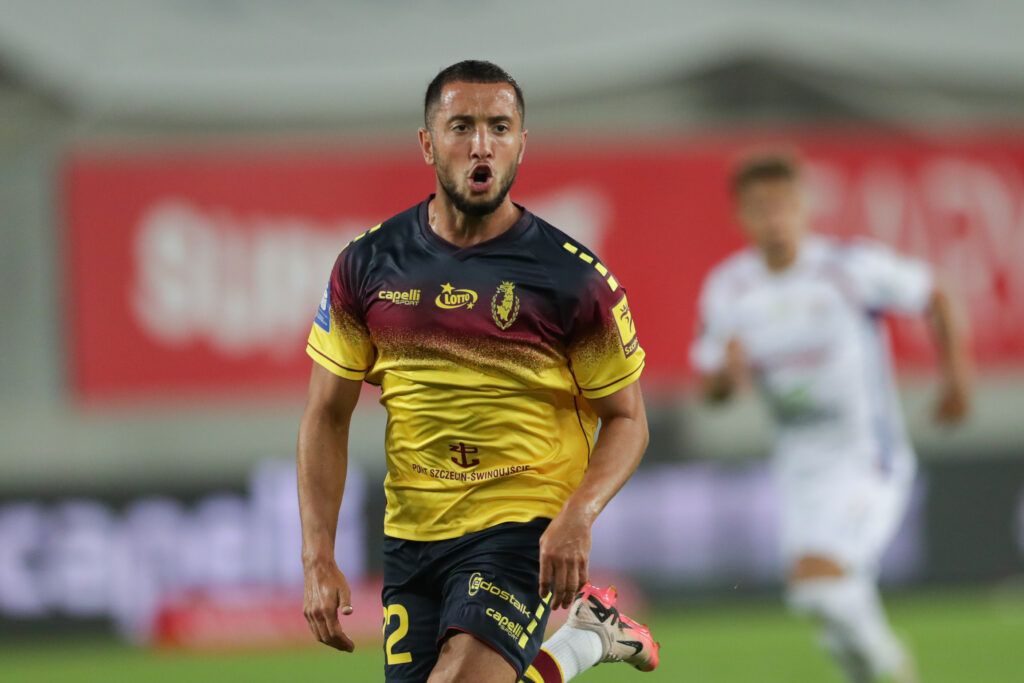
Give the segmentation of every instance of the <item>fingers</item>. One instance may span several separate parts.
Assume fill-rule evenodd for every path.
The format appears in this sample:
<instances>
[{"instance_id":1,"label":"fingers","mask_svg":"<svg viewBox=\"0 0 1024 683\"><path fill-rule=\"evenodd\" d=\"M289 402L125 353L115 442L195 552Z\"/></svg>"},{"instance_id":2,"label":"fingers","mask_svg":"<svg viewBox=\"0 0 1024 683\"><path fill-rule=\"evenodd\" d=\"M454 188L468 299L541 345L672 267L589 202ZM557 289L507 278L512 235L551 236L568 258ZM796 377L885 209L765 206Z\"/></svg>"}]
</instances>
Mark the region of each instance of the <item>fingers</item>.
<instances>
[{"instance_id":1,"label":"fingers","mask_svg":"<svg viewBox=\"0 0 1024 683\"><path fill-rule=\"evenodd\" d=\"M567 601L564 606L569 607L587 580L587 558L584 556L577 559L574 565L575 571L569 571L567 583Z\"/></svg>"},{"instance_id":2,"label":"fingers","mask_svg":"<svg viewBox=\"0 0 1024 683\"><path fill-rule=\"evenodd\" d=\"M575 595L580 592L589 579L589 565L588 558L585 555L579 567L576 584L573 590L573 599L575 599Z\"/></svg>"},{"instance_id":3,"label":"fingers","mask_svg":"<svg viewBox=\"0 0 1024 683\"><path fill-rule=\"evenodd\" d=\"M348 652L354 651L354 643L344 632L335 611L333 622L334 626L331 633L332 639L328 644L337 649ZM341 592L339 603L340 603L340 613L346 616L352 614L353 610L349 593L347 588Z\"/></svg>"},{"instance_id":4,"label":"fingers","mask_svg":"<svg viewBox=\"0 0 1024 683\"><path fill-rule=\"evenodd\" d=\"M559 558L553 561L553 577L551 589L552 593L551 604L552 608L570 607L576 595L582 588L588 579L588 562L586 556L574 555L567 557Z\"/></svg>"},{"instance_id":5,"label":"fingers","mask_svg":"<svg viewBox=\"0 0 1024 683\"><path fill-rule=\"evenodd\" d=\"M320 642L339 650L349 652L354 651L354 643L344 632L338 619L337 610L323 609L315 609L305 615L311 630ZM351 613L351 607L346 613Z\"/></svg>"},{"instance_id":6,"label":"fingers","mask_svg":"<svg viewBox=\"0 0 1024 683\"><path fill-rule=\"evenodd\" d=\"M554 562L552 588L552 605L554 608L565 607L571 604L571 596L567 603L565 599L569 580L568 576L569 572L569 568L564 559L559 559Z\"/></svg>"},{"instance_id":7,"label":"fingers","mask_svg":"<svg viewBox=\"0 0 1024 683\"><path fill-rule=\"evenodd\" d=\"M551 608L556 609L562 605L567 586L570 581L575 579L575 572L569 573L571 562L567 556L546 550L542 542L540 554L540 568L539 595L543 598L551 594Z\"/></svg>"},{"instance_id":8,"label":"fingers","mask_svg":"<svg viewBox=\"0 0 1024 683\"><path fill-rule=\"evenodd\" d=\"M326 635L326 633L322 631L317 620L308 610L304 610L304 615L308 626L313 635L318 641L323 642Z\"/></svg>"},{"instance_id":9,"label":"fingers","mask_svg":"<svg viewBox=\"0 0 1024 683\"><path fill-rule=\"evenodd\" d=\"M336 649L344 651L350 651L353 649L352 642L344 633L339 621L337 609L331 609L324 612L322 616L324 620L321 626L325 627L327 638L321 641Z\"/></svg>"},{"instance_id":10,"label":"fingers","mask_svg":"<svg viewBox=\"0 0 1024 683\"><path fill-rule=\"evenodd\" d=\"M344 615L351 614L353 610L351 606L349 592L346 588L342 590L336 589L332 590L322 585L318 590L307 590L304 608L304 615L312 633L319 641L341 651L352 652L354 648L354 643L343 631L338 616L339 607Z\"/></svg>"},{"instance_id":11,"label":"fingers","mask_svg":"<svg viewBox=\"0 0 1024 683\"><path fill-rule=\"evenodd\" d=\"M552 563L548 555L542 549L540 554L539 573L539 588L538 592L541 598L547 597L551 593L552 583ZM552 603L552 609L556 606Z\"/></svg>"},{"instance_id":12,"label":"fingers","mask_svg":"<svg viewBox=\"0 0 1024 683\"><path fill-rule=\"evenodd\" d=\"M337 634L327 644L338 650L346 652L354 652L354 642L339 628Z\"/></svg>"},{"instance_id":13,"label":"fingers","mask_svg":"<svg viewBox=\"0 0 1024 683\"><path fill-rule=\"evenodd\" d=\"M590 545L589 526L570 518L567 522L560 516L554 520L540 539L539 592L542 599L550 595L550 605L552 609L571 606L576 594L587 580L588 570L588 558Z\"/></svg>"},{"instance_id":14,"label":"fingers","mask_svg":"<svg viewBox=\"0 0 1024 683\"><path fill-rule=\"evenodd\" d=\"M936 406L934 413L935 418L938 422L946 424L953 424L964 419L968 411L968 405L964 396L959 393L947 393L940 400Z\"/></svg>"}]
</instances>

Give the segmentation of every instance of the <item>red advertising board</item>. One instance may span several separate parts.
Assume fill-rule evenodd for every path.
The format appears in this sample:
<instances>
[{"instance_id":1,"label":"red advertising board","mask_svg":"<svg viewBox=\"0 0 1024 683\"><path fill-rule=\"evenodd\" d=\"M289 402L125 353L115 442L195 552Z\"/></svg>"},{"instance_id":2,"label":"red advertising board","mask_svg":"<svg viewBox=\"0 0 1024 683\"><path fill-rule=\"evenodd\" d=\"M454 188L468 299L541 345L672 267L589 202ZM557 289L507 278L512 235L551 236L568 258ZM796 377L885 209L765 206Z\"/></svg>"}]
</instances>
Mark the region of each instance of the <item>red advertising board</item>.
<instances>
[{"instance_id":1,"label":"red advertising board","mask_svg":"<svg viewBox=\"0 0 1024 683\"><path fill-rule=\"evenodd\" d=\"M78 397L89 401L161 396L261 396L302 391L310 369L303 345L335 254L352 236L424 198L433 188L432 172L412 149L370 153L339 150L152 152L79 151L70 156L63 177L68 246L66 281L72 384ZM975 356L984 365L1024 363L1024 271L1013 266L1024 254L1024 137L989 136L937 141L877 134L794 136L786 140L807 158L816 225L822 231L843 236L868 235L927 260L956 285L971 315ZM674 141L671 145L531 145L513 192L513 198L591 247L626 286L648 357L648 382L671 386L688 379L686 350L694 328L695 299L703 276L714 263L743 242L732 221L726 184L731 165L742 152L765 140ZM911 325L898 328L898 355L912 365L930 359L924 327Z\"/></svg>"}]
</instances>

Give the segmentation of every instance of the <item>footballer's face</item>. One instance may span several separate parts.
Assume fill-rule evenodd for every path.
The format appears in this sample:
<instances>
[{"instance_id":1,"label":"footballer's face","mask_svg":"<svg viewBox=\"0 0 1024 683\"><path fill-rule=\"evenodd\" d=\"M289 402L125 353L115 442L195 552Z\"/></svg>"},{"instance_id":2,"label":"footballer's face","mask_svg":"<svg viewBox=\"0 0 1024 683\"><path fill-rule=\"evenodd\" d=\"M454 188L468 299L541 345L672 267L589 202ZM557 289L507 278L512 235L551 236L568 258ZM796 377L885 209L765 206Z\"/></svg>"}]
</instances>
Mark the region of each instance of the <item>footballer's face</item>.
<instances>
[{"instance_id":1,"label":"footballer's face","mask_svg":"<svg viewBox=\"0 0 1024 683\"><path fill-rule=\"evenodd\" d=\"M517 109L515 90L506 83L478 83L456 82L444 86L429 129L420 129L420 141L425 161L435 167L439 190L445 193L457 209L466 214L480 216L490 214L503 204L514 181L525 147L526 133Z\"/></svg>"},{"instance_id":2,"label":"footballer's face","mask_svg":"<svg viewBox=\"0 0 1024 683\"><path fill-rule=\"evenodd\" d=\"M799 183L791 179L754 180L740 192L738 199L738 218L747 236L762 252L771 268L783 268L789 265L796 257L800 241L806 230L808 218L804 200Z\"/></svg>"}]
</instances>

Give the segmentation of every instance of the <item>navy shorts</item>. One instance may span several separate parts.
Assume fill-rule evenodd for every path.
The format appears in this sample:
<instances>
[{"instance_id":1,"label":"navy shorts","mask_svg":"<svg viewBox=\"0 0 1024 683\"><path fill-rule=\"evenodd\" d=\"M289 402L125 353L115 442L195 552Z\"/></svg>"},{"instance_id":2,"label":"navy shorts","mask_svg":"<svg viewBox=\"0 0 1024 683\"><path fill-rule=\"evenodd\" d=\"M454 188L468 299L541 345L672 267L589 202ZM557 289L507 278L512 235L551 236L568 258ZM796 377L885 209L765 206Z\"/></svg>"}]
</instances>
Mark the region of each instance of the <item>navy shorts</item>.
<instances>
[{"instance_id":1,"label":"navy shorts","mask_svg":"<svg viewBox=\"0 0 1024 683\"><path fill-rule=\"evenodd\" d=\"M424 542L384 537L384 584L383 588L385 679L388 683L424 683L437 661L440 645L447 636L460 631L471 634L497 651L522 675L539 652L549 613L548 604L538 596L539 568L539 540L550 520L537 519L524 523L506 523L454 539Z\"/></svg>"}]
</instances>

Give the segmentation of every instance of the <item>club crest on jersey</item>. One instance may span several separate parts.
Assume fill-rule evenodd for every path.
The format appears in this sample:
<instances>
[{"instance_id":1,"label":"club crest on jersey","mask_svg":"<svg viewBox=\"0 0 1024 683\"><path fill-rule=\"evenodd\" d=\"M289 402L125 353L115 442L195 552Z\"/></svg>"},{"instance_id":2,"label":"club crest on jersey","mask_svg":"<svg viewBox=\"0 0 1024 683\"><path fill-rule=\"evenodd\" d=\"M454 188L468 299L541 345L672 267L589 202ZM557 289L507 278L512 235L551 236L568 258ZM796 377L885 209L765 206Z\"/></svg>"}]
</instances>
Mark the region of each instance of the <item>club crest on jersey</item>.
<instances>
[{"instance_id":1,"label":"club crest on jersey","mask_svg":"<svg viewBox=\"0 0 1024 683\"><path fill-rule=\"evenodd\" d=\"M325 332L330 333L330 284L328 284L322 296L320 304L315 317L315 324Z\"/></svg>"},{"instance_id":2,"label":"club crest on jersey","mask_svg":"<svg viewBox=\"0 0 1024 683\"><path fill-rule=\"evenodd\" d=\"M502 331L507 329L516 321L520 307L520 299L515 293L515 282L503 281L498 287L491 301L491 311L494 322Z\"/></svg>"},{"instance_id":3,"label":"club crest on jersey","mask_svg":"<svg viewBox=\"0 0 1024 683\"><path fill-rule=\"evenodd\" d=\"M455 309L464 307L471 310L479 297L475 291L467 289L455 289L450 282L442 285L442 292L435 299L435 303L439 308L446 309Z\"/></svg>"},{"instance_id":4,"label":"club crest on jersey","mask_svg":"<svg viewBox=\"0 0 1024 683\"><path fill-rule=\"evenodd\" d=\"M612 313L616 323L620 339L625 357L630 357L639 348L639 344L634 324L628 302L624 293L622 297L612 308Z\"/></svg>"}]
</instances>

